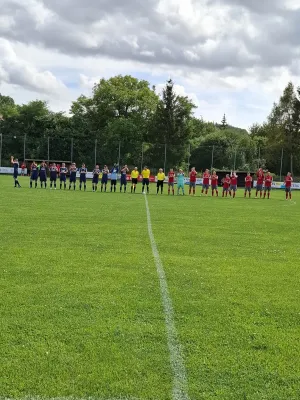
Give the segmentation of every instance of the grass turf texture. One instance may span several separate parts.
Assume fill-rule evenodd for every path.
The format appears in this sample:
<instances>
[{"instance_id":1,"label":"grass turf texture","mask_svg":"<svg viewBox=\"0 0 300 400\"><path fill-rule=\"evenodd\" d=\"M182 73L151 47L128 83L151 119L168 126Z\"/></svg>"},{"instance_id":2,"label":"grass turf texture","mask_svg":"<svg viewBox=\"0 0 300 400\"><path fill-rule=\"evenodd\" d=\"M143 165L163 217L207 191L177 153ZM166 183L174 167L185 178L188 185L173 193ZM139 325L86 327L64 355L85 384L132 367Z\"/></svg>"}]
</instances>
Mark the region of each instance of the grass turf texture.
<instances>
[{"instance_id":1,"label":"grass turf texture","mask_svg":"<svg viewBox=\"0 0 300 400\"><path fill-rule=\"evenodd\" d=\"M58 397L63 396L108 398L115 397L135 397L139 399L172 399L172 380L158 280L148 237L144 196L140 195L28 189L28 178L20 178L23 189L13 189L12 177L0 177L0 256L1 329L0 336L0 397L21 398L28 396ZM166 273L175 312L175 321L186 365L190 399L281 399L300 399L300 394L300 332L299 296L300 216L300 193L293 192L293 202L285 201L284 191L273 191L271 200L244 200L241 188L236 199L160 196L148 196L154 235ZM153 185L150 192L156 193Z\"/></svg>"}]
</instances>

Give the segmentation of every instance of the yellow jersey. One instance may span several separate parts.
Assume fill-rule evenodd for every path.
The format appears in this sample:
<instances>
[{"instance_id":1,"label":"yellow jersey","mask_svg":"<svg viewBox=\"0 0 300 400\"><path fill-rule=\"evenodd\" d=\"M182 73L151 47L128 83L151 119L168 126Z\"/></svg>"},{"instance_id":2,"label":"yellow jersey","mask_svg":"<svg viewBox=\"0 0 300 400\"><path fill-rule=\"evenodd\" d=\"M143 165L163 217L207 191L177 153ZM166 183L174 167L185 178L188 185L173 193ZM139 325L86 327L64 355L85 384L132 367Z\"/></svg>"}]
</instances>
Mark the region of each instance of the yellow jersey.
<instances>
[{"instance_id":1,"label":"yellow jersey","mask_svg":"<svg viewBox=\"0 0 300 400\"><path fill-rule=\"evenodd\" d=\"M139 171L133 170L131 173L131 178L136 179L137 179L139 175Z\"/></svg>"},{"instance_id":2,"label":"yellow jersey","mask_svg":"<svg viewBox=\"0 0 300 400\"><path fill-rule=\"evenodd\" d=\"M150 170L148 169L144 169L142 172L142 176L145 180L146 179L148 178L149 180L150 174Z\"/></svg>"},{"instance_id":3,"label":"yellow jersey","mask_svg":"<svg viewBox=\"0 0 300 400\"><path fill-rule=\"evenodd\" d=\"M162 171L162 173L158 173L157 176L157 180L160 181L164 181L165 179L165 175Z\"/></svg>"}]
</instances>

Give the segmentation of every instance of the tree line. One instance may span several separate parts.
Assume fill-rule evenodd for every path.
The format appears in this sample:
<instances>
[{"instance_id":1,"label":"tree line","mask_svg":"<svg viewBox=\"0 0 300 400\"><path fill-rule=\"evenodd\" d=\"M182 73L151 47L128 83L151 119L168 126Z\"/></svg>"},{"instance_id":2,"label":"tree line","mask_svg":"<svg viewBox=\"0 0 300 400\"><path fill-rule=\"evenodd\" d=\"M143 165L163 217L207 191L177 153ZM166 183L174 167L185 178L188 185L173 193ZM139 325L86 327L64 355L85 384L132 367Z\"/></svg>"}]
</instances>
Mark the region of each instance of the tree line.
<instances>
[{"instance_id":1,"label":"tree line","mask_svg":"<svg viewBox=\"0 0 300 400\"><path fill-rule=\"evenodd\" d=\"M216 169L254 171L259 167L267 168L276 174L289 171L300 175L300 136L299 132L300 116L300 89L289 84L263 124L253 124L248 131L229 125L224 114L219 124L195 117L196 106L189 97L176 95L173 81L169 79L159 96L155 87L148 82L128 75L124 76L119 75L108 79L102 79L94 85L91 96L81 96L72 103L69 116L62 112L52 112L45 101L37 100L25 104L19 105L10 97L0 94L0 108L1 158L2 166L8 165L11 154L23 161L24 155L28 159L47 159L50 146L52 160L84 162L91 168L97 162L111 165L117 161L133 166L145 163L155 169L163 166L188 169L191 164L199 171L211 167Z\"/></svg>"}]
</instances>

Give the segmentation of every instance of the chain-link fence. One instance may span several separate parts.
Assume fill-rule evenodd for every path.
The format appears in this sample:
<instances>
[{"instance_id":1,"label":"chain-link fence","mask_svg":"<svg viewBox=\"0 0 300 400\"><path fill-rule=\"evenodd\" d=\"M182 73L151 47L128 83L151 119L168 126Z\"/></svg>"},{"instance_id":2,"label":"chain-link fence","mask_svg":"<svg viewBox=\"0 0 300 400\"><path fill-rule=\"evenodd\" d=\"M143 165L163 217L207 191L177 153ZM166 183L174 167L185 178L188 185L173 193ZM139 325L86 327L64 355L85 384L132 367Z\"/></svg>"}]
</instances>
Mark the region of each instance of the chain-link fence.
<instances>
[{"instance_id":1,"label":"chain-link fence","mask_svg":"<svg viewBox=\"0 0 300 400\"><path fill-rule=\"evenodd\" d=\"M269 149L214 146L209 146L185 144L179 145L150 143L123 141L107 141L101 144L101 140L81 138L49 137L32 138L24 136L0 135L0 166L9 166L11 154L22 162L25 160L28 164L33 160L38 161L76 163L78 165L85 163L90 171L96 164L112 166L115 162L120 165L128 164L129 168L137 167L140 171L146 164L154 174L160 167L166 171L172 168L181 168L187 171L193 166L200 172L206 169L250 171L255 171L260 167L267 168L280 178L289 171L299 170L300 164L300 156L293 156L281 148Z\"/></svg>"}]
</instances>

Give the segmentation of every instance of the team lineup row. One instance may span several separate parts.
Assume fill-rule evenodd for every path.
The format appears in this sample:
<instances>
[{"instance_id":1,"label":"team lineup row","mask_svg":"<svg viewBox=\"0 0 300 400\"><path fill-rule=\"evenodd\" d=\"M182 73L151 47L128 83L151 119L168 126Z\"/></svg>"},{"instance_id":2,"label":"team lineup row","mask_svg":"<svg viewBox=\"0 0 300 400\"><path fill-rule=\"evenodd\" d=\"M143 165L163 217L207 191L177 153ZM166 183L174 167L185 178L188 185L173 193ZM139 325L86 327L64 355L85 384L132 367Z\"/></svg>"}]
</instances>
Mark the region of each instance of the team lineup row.
<instances>
[{"instance_id":1,"label":"team lineup row","mask_svg":"<svg viewBox=\"0 0 300 400\"><path fill-rule=\"evenodd\" d=\"M79 171L79 190L86 190L87 174L87 169L84 163L79 169L73 162L68 170L64 162L59 170L54 162L49 168L44 161L39 166L33 161L30 170L30 189L35 183L35 189L39 178L41 187L47 187L47 174L48 168L50 175L50 189L56 189L56 183L59 178L60 184L60 189L67 189L67 173L69 173L69 190L76 189L77 175ZM130 171L126 164L121 169L116 163L110 171L106 165L101 170L98 164L92 172L92 191L97 191L100 180L101 186L101 191L107 192L108 176L110 173L110 191L115 193L119 174L120 172L120 191L126 192L127 186L127 176ZM174 186L176 177L177 190L177 194L185 194L184 188L185 182L185 174L181 168L175 173L174 169L170 169L166 177L163 169L159 169L156 178L157 193L163 193L164 183L167 177L168 190L168 194L175 194ZM264 171L261 167L257 172L256 196L265 197L270 198L273 178L269 171ZM136 166L130 173L131 183L131 192L135 193L140 175L142 178L142 192L145 193L145 187L148 194L149 193L150 175L150 170L146 165L140 174L139 170ZM215 171L211 173L207 168L203 174L202 190L202 194L208 195L208 191L211 185L212 192L212 196L219 196L218 185L219 177ZM234 172L232 172L222 179L222 197L227 197L228 194L234 198L236 194L238 175ZM193 167L189 173L189 195L195 195L196 189L197 170ZM251 197L253 178L249 172L245 178L245 188L244 197L248 196ZM291 190L293 179L290 172L285 178L286 199L292 198ZM18 160L11 156L11 162L14 168L14 173L15 187L21 187L18 180L18 174L19 164Z\"/></svg>"}]
</instances>

